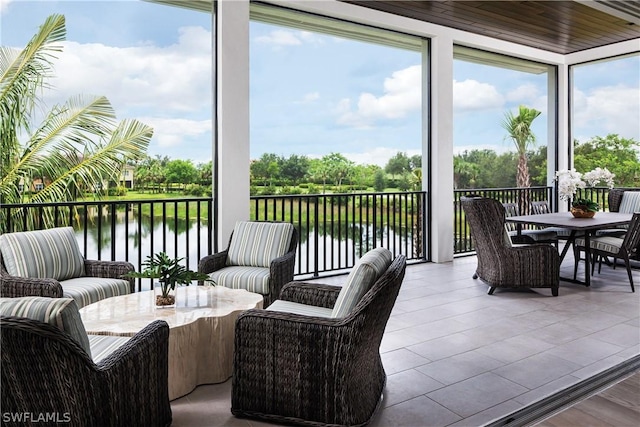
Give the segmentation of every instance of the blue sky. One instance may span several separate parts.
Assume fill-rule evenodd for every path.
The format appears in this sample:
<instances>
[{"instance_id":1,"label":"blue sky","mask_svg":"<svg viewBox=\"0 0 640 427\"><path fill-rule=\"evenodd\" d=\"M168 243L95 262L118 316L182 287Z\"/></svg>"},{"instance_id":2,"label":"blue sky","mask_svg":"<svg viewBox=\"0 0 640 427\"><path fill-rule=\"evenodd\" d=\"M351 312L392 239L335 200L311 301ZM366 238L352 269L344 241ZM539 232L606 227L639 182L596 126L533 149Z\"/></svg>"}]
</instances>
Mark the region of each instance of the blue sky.
<instances>
[{"instance_id":1,"label":"blue sky","mask_svg":"<svg viewBox=\"0 0 640 427\"><path fill-rule=\"evenodd\" d=\"M47 106L62 102L71 95L86 93L108 96L120 118L136 118L154 127L155 131L148 153L203 162L211 159L211 19L208 14L138 1L38 1L0 0L0 41L3 46L23 47L49 14L64 13L67 24L67 40L64 52L56 62L57 78L51 81L57 90L46 93ZM317 157L338 151L358 163L384 164L397 150L413 154L420 153L420 57L417 53L259 23L251 23L251 157L256 158L266 151L286 156L294 153ZM544 113L533 124L540 144L546 144L546 75L537 75L456 61L454 67L454 138L456 151L477 148L490 148L500 151L512 149L500 124L505 112L523 104L539 109ZM640 56L576 69L574 136L581 140L613 133L640 141Z\"/></svg>"}]
</instances>

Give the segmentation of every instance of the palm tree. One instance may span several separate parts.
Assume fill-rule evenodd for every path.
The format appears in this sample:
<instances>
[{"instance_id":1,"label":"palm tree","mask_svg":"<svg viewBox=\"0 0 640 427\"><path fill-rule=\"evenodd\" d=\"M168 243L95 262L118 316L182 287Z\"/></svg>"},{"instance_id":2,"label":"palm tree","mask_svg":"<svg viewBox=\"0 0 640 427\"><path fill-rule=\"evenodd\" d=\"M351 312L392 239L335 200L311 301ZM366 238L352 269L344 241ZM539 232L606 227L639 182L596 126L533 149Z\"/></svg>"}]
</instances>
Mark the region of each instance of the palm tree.
<instances>
[{"instance_id":1,"label":"palm tree","mask_svg":"<svg viewBox=\"0 0 640 427\"><path fill-rule=\"evenodd\" d=\"M118 173L127 160L136 160L144 156L154 129L136 120L128 119L117 122L114 110L106 97L80 95L72 97L63 104L54 106L44 117L41 123L36 125L32 123L36 107L42 107L39 96L43 89L50 88L45 81L53 75L53 60L63 48L61 42L66 38L65 17L57 14L48 17L22 51L0 46L0 203L22 203L24 190L28 190L34 177L46 178L46 185L42 190L30 196L28 201L32 203L71 201L85 189L99 188L103 180L117 180ZM52 226L51 218L45 210L43 226ZM7 219L0 217L0 233ZM34 218L29 218L29 226L33 225Z\"/></svg>"},{"instance_id":2,"label":"palm tree","mask_svg":"<svg viewBox=\"0 0 640 427\"><path fill-rule=\"evenodd\" d=\"M528 167L527 150L536 143L535 136L531 129L531 125L534 119L538 117L541 113L540 111L521 105L519 107L519 114L516 116L510 111L505 114L505 118L502 124L503 128L506 129L515 145L518 156L517 172L516 177L516 186L519 188L530 188L530 176ZM518 193L518 202L520 211L523 215L529 212L530 200L529 190Z\"/></svg>"},{"instance_id":3,"label":"palm tree","mask_svg":"<svg viewBox=\"0 0 640 427\"><path fill-rule=\"evenodd\" d=\"M518 156L518 160L516 180L517 187L522 188L530 187L530 176L527 161L527 151L531 146L535 144L536 139L534 134L531 129L531 125L534 119L538 117L542 112L522 105L519 108L519 114L516 116L510 111L506 113L503 121L502 126L509 133L509 137L514 142Z\"/></svg>"}]
</instances>

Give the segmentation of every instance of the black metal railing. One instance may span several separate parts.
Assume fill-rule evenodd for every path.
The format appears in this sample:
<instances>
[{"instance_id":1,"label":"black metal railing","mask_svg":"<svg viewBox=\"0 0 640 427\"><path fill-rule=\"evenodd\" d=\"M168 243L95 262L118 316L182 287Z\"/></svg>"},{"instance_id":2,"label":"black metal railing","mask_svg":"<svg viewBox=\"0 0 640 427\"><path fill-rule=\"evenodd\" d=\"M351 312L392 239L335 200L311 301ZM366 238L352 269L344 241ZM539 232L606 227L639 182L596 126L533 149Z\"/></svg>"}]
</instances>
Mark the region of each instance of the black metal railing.
<instances>
[{"instance_id":1,"label":"black metal railing","mask_svg":"<svg viewBox=\"0 0 640 427\"><path fill-rule=\"evenodd\" d=\"M251 196L250 220L288 221L296 226L300 237L295 272L297 276L317 276L321 274L351 268L362 254L377 246L388 247L394 255L402 253L411 261L430 261L430 229L427 225L431 205L426 192L395 192L391 193L350 193L340 194ZM199 259L212 252L214 236L212 198L183 198L175 199L77 202L34 204L0 204L0 233L38 229L69 225L74 227L83 254L87 259L128 260L139 270L146 257L160 251L185 259L187 268L196 269ZM453 211L454 231L454 254L458 255L473 252L474 248L460 202L462 196L474 194L520 204L522 213L527 213L527 202L546 200L555 211L552 187L532 187L527 189L511 188L455 190ZM608 188L581 189L577 197L586 197L598 202L606 211Z\"/></svg>"},{"instance_id":2,"label":"black metal railing","mask_svg":"<svg viewBox=\"0 0 640 427\"><path fill-rule=\"evenodd\" d=\"M427 242L430 241L423 214L428 211L426 192L394 192L392 193L352 193L309 195L257 196L251 197L251 220L270 220L291 222L298 229L300 237L295 275L308 275L316 276L320 273L340 270L352 267L361 255L377 246L385 246L395 255L402 253L410 260L430 260Z\"/></svg>"},{"instance_id":3,"label":"black metal railing","mask_svg":"<svg viewBox=\"0 0 640 427\"><path fill-rule=\"evenodd\" d=\"M85 259L123 260L131 262L139 270L147 256L163 251L174 257L185 258L184 264L191 269L197 269L199 259L212 252L213 240L212 199L207 198L78 202L35 204L6 204L0 206L0 233L40 229L61 226L73 226ZM424 216L426 200L424 192L372 193L252 197L250 219L289 221L298 229L300 238L295 274L317 276L322 273L351 268L362 254L377 246L385 246L395 254L403 253L411 260L429 260Z\"/></svg>"}]
</instances>

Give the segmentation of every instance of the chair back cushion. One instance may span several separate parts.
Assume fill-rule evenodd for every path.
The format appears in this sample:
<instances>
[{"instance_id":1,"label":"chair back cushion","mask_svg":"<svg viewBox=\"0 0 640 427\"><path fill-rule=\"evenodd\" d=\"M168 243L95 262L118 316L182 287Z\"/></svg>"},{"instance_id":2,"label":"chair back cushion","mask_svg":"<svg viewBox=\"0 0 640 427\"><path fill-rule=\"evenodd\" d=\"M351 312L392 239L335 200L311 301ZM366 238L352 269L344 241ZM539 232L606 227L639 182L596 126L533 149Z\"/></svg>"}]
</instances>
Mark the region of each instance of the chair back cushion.
<instances>
[{"instance_id":1,"label":"chair back cushion","mask_svg":"<svg viewBox=\"0 0 640 427\"><path fill-rule=\"evenodd\" d=\"M44 230L0 234L0 249L6 270L11 276L38 278L51 278L59 281L84 275L84 260L80 250L72 227L61 227Z\"/></svg>"},{"instance_id":2,"label":"chair back cushion","mask_svg":"<svg viewBox=\"0 0 640 427\"><path fill-rule=\"evenodd\" d=\"M345 284L341 289L331 314L331 317L338 318L347 316L356 305L361 298L373 285L376 281L387 269L392 261L392 254L388 249L380 247L368 252L359 259L352 269L348 276Z\"/></svg>"},{"instance_id":3,"label":"chair back cushion","mask_svg":"<svg viewBox=\"0 0 640 427\"><path fill-rule=\"evenodd\" d=\"M77 306L74 300L70 298L25 297L24 297L16 298L0 298L0 315L22 317L40 321L54 326L67 333L91 356L91 352L88 337Z\"/></svg>"},{"instance_id":4,"label":"chair back cushion","mask_svg":"<svg viewBox=\"0 0 640 427\"><path fill-rule=\"evenodd\" d=\"M226 265L233 266L269 267L272 260L277 258L286 254L290 246L293 233L293 226L291 223L251 222L246 222L238 221L235 225L232 238L229 247Z\"/></svg>"},{"instance_id":5,"label":"chair back cushion","mask_svg":"<svg viewBox=\"0 0 640 427\"><path fill-rule=\"evenodd\" d=\"M624 213L629 213L640 212L640 191L624 191L622 198L619 208L619 212Z\"/></svg>"}]
</instances>

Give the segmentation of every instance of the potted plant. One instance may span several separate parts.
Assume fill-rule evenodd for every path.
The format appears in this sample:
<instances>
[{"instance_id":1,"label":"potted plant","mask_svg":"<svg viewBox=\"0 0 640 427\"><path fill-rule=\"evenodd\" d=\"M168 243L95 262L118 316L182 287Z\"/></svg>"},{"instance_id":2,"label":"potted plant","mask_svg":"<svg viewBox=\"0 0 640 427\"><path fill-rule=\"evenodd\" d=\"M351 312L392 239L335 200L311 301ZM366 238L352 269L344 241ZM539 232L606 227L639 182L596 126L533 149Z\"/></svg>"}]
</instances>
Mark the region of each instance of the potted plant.
<instances>
[{"instance_id":1,"label":"potted plant","mask_svg":"<svg viewBox=\"0 0 640 427\"><path fill-rule=\"evenodd\" d=\"M125 275L128 277L158 279L160 292L156 297L156 306L166 307L175 305L175 295L174 293L176 285L188 284L194 280L200 280L215 283L207 274L196 272L188 269L179 263L185 258L171 258L164 252L160 252L152 256L148 256L146 261L141 264L145 269L141 272L132 272Z\"/></svg>"},{"instance_id":2,"label":"potted plant","mask_svg":"<svg viewBox=\"0 0 640 427\"><path fill-rule=\"evenodd\" d=\"M571 199L571 212L575 218L592 218L600 208L598 204L590 199L584 198L575 198L575 195L578 190L588 187L594 187L603 180L609 188L613 188L615 175L605 168L596 168L593 170L584 174L573 170L563 170L556 172L556 180L558 183L558 192L560 199L567 201Z\"/></svg>"}]
</instances>

